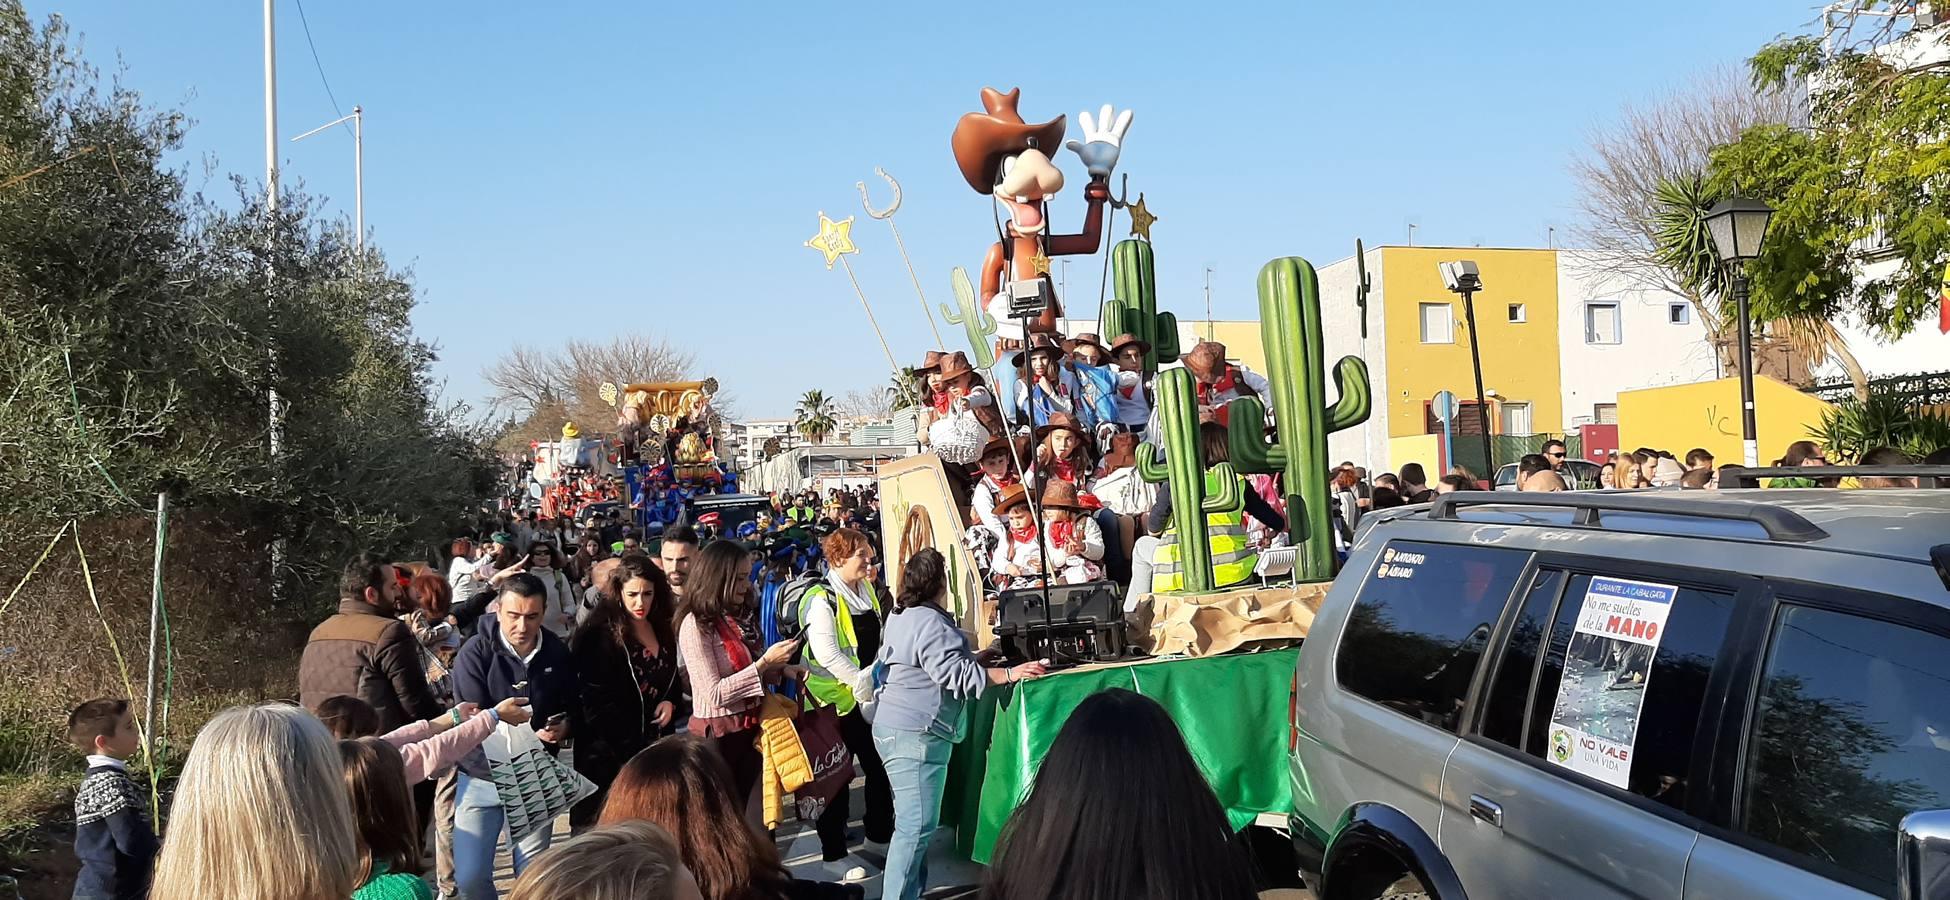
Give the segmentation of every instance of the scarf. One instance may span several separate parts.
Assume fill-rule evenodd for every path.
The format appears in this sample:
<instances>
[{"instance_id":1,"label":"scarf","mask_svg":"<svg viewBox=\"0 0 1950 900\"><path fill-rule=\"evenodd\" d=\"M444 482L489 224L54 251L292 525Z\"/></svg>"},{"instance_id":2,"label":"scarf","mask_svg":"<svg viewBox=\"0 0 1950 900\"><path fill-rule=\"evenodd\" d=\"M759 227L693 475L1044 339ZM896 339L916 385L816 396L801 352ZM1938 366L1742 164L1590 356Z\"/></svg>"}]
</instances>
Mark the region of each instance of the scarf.
<instances>
[{"instance_id":1,"label":"scarf","mask_svg":"<svg viewBox=\"0 0 1950 900\"><path fill-rule=\"evenodd\" d=\"M848 587L836 571L829 571L825 581L837 597L844 601L851 612L856 614L869 613L873 608L872 602L863 591ZM863 579L862 586L866 585Z\"/></svg>"},{"instance_id":2,"label":"scarf","mask_svg":"<svg viewBox=\"0 0 1950 900\"><path fill-rule=\"evenodd\" d=\"M949 410L953 397L948 391L943 390L934 393L930 401L932 407L937 414L945 415Z\"/></svg>"},{"instance_id":3,"label":"scarf","mask_svg":"<svg viewBox=\"0 0 1950 900\"><path fill-rule=\"evenodd\" d=\"M993 476L986 477L986 482L998 496L1004 488L1018 483L1020 479L1015 474L1011 473L998 478Z\"/></svg>"},{"instance_id":4,"label":"scarf","mask_svg":"<svg viewBox=\"0 0 1950 900\"><path fill-rule=\"evenodd\" d=\"M1014 543L1030 543L1036 541L1038 534L1037 525L1033 523L1022 529L1011 528L1009 534Z\"/></svg>"},{"instance_id":5,"label":"scarf","mask_svg":"<svg viewBox=\"0 0 1950 900\"><path fill-rule=\"evenodd\" d=\"M1213 405L1213 396L1234 392L1237 388L1237 371L1233 366L1227 365L1224 369L1220 379L1214 383L1207 383L1199 380L1196 384L1196 394L1198 403L1202 405Z\"/></svg>"},{"instance_id":6,"label":"scarf","mask_svg":"<svg viewBox=\"0 0 1950 900\"><path fill-rule=\"evenodd\" d=\"M1077 530L1075 520L1069 521L1058 521L1049 523L1050 541L1052 545L1059 548L1067 545Z\"/></svg>"},{"instance_id":7,"label":"scarf","mask_svg":"<svg viewBox=\"0 0 1950 900\"><path fill-rule=\"evenodd\" d=\"M732 672L740 671L753 664L750 648L746 645L739 627L730 617L720 618L717 624L718 636L726 652Z\"/></svg>"},{"instance_id":8,"label":"scarf","mask_svg":"<svg viewBox=\"0 0 1950 900\"><path fill-rule=\"evenodd\" d=\"M1061 458L1052 458L1049 468L1052 476L1073 484L1080 484L1077 474L1078 467L1067 459Z\"/></svg>"}]
</instances>

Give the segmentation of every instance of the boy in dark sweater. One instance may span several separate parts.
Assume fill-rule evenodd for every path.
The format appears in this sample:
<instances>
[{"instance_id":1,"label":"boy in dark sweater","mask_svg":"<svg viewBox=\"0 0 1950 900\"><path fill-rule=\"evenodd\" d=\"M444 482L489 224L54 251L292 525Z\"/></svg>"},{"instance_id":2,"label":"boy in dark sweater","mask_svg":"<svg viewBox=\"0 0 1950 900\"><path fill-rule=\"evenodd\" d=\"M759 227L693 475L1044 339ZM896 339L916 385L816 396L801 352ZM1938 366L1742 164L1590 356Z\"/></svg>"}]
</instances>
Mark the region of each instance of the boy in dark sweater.
<instances>
[{"instance_id":1,"label":"boy in dark sweater","mask_svg":"<svg viewBox=\"0 0 1950 900\"><path fill-rule=\"evenodd\" d=\"M129 775L124 760L140 749L140 739L128 700L98 699L81 704L69 716L68 740L88 755L88 770L75 798L76 833L75 850L81 864L73 897L77 900L142 900L148 896L153 863L160 845L147 817L147 804Z\"/></svg>"}]
</instances>

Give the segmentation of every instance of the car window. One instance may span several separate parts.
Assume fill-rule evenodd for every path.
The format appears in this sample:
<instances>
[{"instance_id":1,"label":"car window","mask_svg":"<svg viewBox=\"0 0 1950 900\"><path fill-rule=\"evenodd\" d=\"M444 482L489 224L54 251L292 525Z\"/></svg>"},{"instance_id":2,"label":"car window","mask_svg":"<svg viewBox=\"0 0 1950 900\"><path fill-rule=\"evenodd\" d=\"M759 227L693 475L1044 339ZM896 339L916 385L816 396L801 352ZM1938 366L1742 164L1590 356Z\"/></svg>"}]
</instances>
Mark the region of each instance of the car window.
<instances>
[{"instance_id":1,"label":"car window","mask_svg":"<svg viewBox=\"0 0 1950 900\"><path fill-rule=\"evenodd\" d=\"M1802 606L1784 606L1776 622L1760 685L1738 822L1742 831L1832 868L1867 889L1886 893L1893 887L1896 868L1896 827L1912 811L1950 807L1950 640L1939 634L1845 613Z\"/></svg>"},{"instance_id":2,"label":"car window","mask_svg":"<svg viewBox=\"0 0 1950 900\"><path fill-rule=\"evenodd\" d=\"M1531 555L1527 551L1391 540L1368 571L1342 635L1337 654L1337 679L1344 688L1392 709L1453 732L1458 730L1464 701L1485 645Z\"/></svg>"},{"instance_id":3,"label":"car window","mask_svg":"<svg viewBox=\"0 0 1950 900\"><path fill-rule=\"evenodd\" d=\"M1571 575L1550 630L1549 647L1537 687L1523 750L1556 768L1579 773L1683 811L1688 808L1691 764L1708 682L1732 619L1735 598L1729 593L1636 579L1579 573Z\"/></svg>"},{"instance_id":4,"label":"car window","mask_svg":"<svg viewBox=\"0 0 1950 900\"><path fill-rule=\"evenodd\" d=\"M1546 570L1539 572L1518 611L1485 698L1479 731L1483 736L1520 750L1526 707L1531 691L1531 682L1544 641L1544 637L1566 578L1564 571Z\"/></svg>"}]
</instances>

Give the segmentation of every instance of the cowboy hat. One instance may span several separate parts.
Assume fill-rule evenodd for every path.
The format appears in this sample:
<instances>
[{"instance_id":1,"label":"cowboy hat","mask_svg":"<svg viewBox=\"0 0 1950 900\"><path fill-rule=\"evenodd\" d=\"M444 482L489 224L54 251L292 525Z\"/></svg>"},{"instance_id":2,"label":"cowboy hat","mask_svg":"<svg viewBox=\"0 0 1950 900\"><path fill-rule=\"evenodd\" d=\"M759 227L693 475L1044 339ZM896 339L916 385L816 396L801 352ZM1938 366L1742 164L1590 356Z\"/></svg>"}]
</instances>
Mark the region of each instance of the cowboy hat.
<instances>
[{"instance_id":1,"label":"cowboy hat","mask_svg":"<svg viewBox=\"0 0 1950 900\"><path fill-rule=\"evenodd\" d=\"M1197 375L1207 378L1217 378L1222 374L1226 366L1226 347L1221 343L1209 340L1202 340L1188 353L1182 357L1183 363Z\"/></svg>"},{"instance_id":2,"label":"cowboy hat","mask_svg":"<svg viewBox=\"0 0 1950 900\"><path fill-rule=\"evenodd\" d=\"M984 112L965 114L958 122L951 139L951 146L958 166L965 179L979 194L993 193L1001 158L1035 147L1053 158L1062 143L1066 128L1064 115L1040 125L1026 124L1017 110L1020 89L1011 89L1007 94L985 86L981 93Z\"/></svg>"},{"instance_id":3,"label":"cowboy hat","mask_svg":"<svg viewBox=\"0 0 1950 900\"><path fill-rule=\"evenodd\" d=\"M939 379L945 384L957 378L975 374L975 370L972 366L965 353L961 351L956 351L943 354L937 363Z\"/></svg>"},{"instance_id":4,"label":"cowboy hat","mask_svg":"<svg viewBox=\"0 0 1950 900\"><path fill-rule=\"evenodd\" d=\"M932 373L939 369L943 359L947 354L940 350L928 350L921 365L916 367L911 370L914 375L924 375Z\"/></svg>"},{"instance_id":5,"label":"cowboy hat","mask_svg":"<svg viewBox=\"0 0 1950 900\"><path fill-rule=\"evenodd\" d=\"M998 450L1014 448L1013 459L1026 459L1029 455L1028 448L1024 445L1021 438L1003 434L991 437L983 446L977 456L977 461Z\"/></svg>"},{"instance_id":6,"label":"cowboy hat","mask_svg":"<svg viewBox=\"0 0 1950 900\"><path fill-rule=\"evenodd\" d=\"M1063 344L1058 342L1052 335L1040 332L1032 332L1027 335L1024 345L1015 356L1015 364L1017 368L1025 368L1031 355L1041 352L1060 357L1067 352Z\"/></svg>"},{"instance_id":7,"label":"cowboy hat","mask_svg":"<svg viewBox=\"0 0 1950 900\"><path fill-rule=\"evenodd\" d=\"M1113 338L1108 349L1111 356L1116 356L1125 347L1136 343L1140 348L1140 353L1149 353L1152 348L1151 344L1129 333L1124 333Z\"/></svg>"},{"instance_id":8,"label":"cowboy hat","mask_svg":"<svg viewBox=\"0 0 1950 900\"><path fill-rule=\"evenodd\" d=\"M1110 350L1101 341L1097 334L1087 332L1078 334L1063 343L1066 350L1073 353L1079 348L1085 346L1091 346L1095 347L1106 356L1110 355Z\"/></svg>"},{"instance_id":9,"label":"cowboy hat","mask_svg":"<svg viewBox=\"0 0 1950 900\"><path fill-rule=\"evenodd\" d=\"M1040 503L1044 509L1062 509L1076 511L1084 508L1079 499L1077 488L1071 482L1058 478L1052 478L1045 486L1041 494Z\"/></svg>"},{"instance_id":10,"label":"cowboy hat","mask_svg":"<svg viewBox=\"0 0 1950 900\"><path fill-rule=\"evenodd\" d=\"M999 516L1007 513L1016 506L1024 504L1027 500L1026 489L1022 483L1016 483L1003 488L993 511Z\"/></svg>"},{"instance_id":11,"label":"cowboy hat","mask_svg":"<svg viewBox=\"0 0 1950 900\"><path fill-rule=\"evenodd\" d=\"M1088 436L1080 422L1070 414L1062 412L1051 412L1045 425L1034 430L1033 440L1036 444L1040 444L1050 432L1060 429L1068 430L1075 434L1080 444L1087 442Z\"/></svg>"}]
</instances>

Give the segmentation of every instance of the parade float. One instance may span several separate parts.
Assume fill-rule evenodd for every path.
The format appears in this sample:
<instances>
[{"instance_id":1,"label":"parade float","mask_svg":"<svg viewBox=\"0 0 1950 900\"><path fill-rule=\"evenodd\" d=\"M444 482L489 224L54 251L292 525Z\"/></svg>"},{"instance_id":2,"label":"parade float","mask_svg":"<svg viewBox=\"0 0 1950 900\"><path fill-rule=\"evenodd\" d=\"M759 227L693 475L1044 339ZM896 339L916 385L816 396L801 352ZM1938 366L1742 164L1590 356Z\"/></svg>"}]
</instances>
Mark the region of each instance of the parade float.
<instances>
[{"instance_id":1,"label":"parade float","mask_svg":"<svg viewBox=\"0 0 1950 900\"><path fill-rule=\"evenodd\" d=\"M715 379L690 382L603 384L599 392L606 402L618 403L616 453L623 481L623 493L636 524L652 537L680 521L727 536L770 506L767 498L740 493L738 475L717 457L718 417L710 402L718 387Z\"/></svg>"},{"instance_id":2,"label":"parade float","mask_svg":"<svg viewBox=\"0 0 1950 900\"><path fill-rule=\"evenodd\" d=\"M1161 702L1176 719L1236 828L1290 806L1284 758L1290 684L1299 645L1336 570L1327 485L1326 435L1364 421L1370 405L1366 366L1358 357L1337 361L1330 403L1318 282L1312 266L1299 258L1276 259L1262 268L1258 287L1271 410L1251 392L1227 405L1179 362L1188 351L1173 313L1158 308L1150 210L1112 195L1109 183L1133 114L1081 114L1082 139L1065 142L1065 117L1031 124L1019 114L1020 92L983 89L980 110L962 116L950 138L955 163L970 188L991 200L995 233L975 280L958 267L950 275L955 304L940 307L948 324L963 326L966 360L980 371L1012 434L1044 423L1015 418L1019 353L1063 340L1064 300L1050 274L1052 257L1109 252L1109 290L1098 317L1104 335L1133 337L1143 349L1142 378L1153 395L1153 418L1136 455L1137 476L1170 494L1173 510L1237 519L1244 502L1237 473L1272 476L1285 509L1292 546L1261 553L1261 565L1247 584L1215 590L1214 560L1203 540L1181 540L1175 590L1145 595L1114 641L1077 640L1079 617L1104 617L1104 604L1066 587L1063 597L1009 597L983 578L985 556L970 549L967 465L979 436L923 429L930 451L880 467L884 557L897 562L928 546L943 552L950 564L950 609L982 645L1055 656L1063 672L989 693L975 709L968 739L957 747L942 821L957 827L957 847L976 862L985 861L1063 721L1087 695L1112 686L1136 690ZM1051 234L1049 213L1065 182L1054 155L1067 145L1088 173L1081 228L1073 234ZM846 256L857 253L850 216L837 222L821 212L819 233L806 244L843 266L877 336L881 329ZM1207 420L1223 425L1230 461L1208 469L1201 458L1199 430ZM1050 383L1090 401L1098 372L1066 370ZM1129 216L1130 237L1105 248L1106 223L1121 209ZM867 206L869 215L886 221L904 260L906 252L890 213ZM930 365L951 355L938 330ZM881 344L895 373L906 373L882 337ZM931 329L935 317L915 276ZM885 572L898 592L899 564ZM1017 471L1027 462L1011 440ZM1142 653L1119 654L1127 642Z\"/></svg>"}]
</instances>

